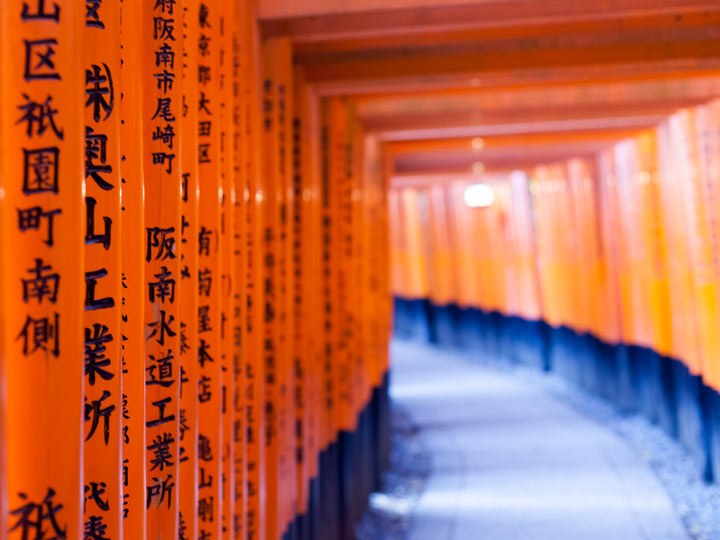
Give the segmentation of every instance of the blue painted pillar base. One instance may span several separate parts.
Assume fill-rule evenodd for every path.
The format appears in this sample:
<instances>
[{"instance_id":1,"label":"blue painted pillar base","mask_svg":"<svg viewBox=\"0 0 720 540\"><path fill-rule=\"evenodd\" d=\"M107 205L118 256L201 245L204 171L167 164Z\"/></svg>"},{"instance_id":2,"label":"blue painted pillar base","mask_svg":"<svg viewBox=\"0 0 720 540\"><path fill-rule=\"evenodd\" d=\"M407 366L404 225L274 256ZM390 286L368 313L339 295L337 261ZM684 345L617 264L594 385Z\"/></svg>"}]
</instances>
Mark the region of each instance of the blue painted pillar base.
<instances>
[{"instance_id":1,"label":"blue painted pillar base","mask_svg":"<svg viewBox=\"0 0 720 540\"><path fill-rule=\"evenodd\" d=\"M389 374L385 373L380 386L374 389L370 400L358 416L356 430L341 432L336 440L319 454L319 476L310 483L310 495L308 511L295 519L283 536L283 540L355 540L355 528L367 507L369 494L381 488L383 474L389 465L390 445L390 421Z\"/></svg>"},{"instance_id":2,"label":"blue painted pillar base","mask_svg":"<svg viewBox=\"0 0 720 540\"><path fill-rule=\"evenodd\" d=\"M542 322L526 320L518 317L511 318L510 331L507 337L509 352L512 356L515 363L533 367L543 371L549 359L546 357L547 353L547 346L545 342L545 331Z\"/></svg>"},{"instance_id":3,"label":"blue painted pillar base","mask_svg":"<svg viewBox=\"0 0 720 540\"><path fill-rule=\"evenodd\" d=\"M405 299L396 297L394 300L394 331L396 336L404 339L421 341L426 342L430 340L431 326L427 316L431 313L428 308L429 304L426 300Z\"/></svg>"},{"instance_id":4,"label":"blue painted pillar base","mask_svg":"<svg viewBox=\"0 0 720 540\"><path fill-rule=\"evenodd\" d=\"M458 330L458 321L455 306L438 306L430 304L428 306L433 314L432 325L432 329L429 333L431 336L431 342L437 345L450 347L458 345L459 341Z\"/></svg>"},{"instance_id":5,"label":"blue painted pillar base","mask_svg":"<svg viewBox=\"0 0 720 540\"><path fill-rule=\"evenodd\" d=\"M611 344L589 334L579 333L564 327L552 327L543 321L534 321L455 305L435 306L427 302L395 299L396 335L450 347L458 347L503 359L510 363L534 366L541 370L554 371L573 384L616 404L623 411L641 413L671 436L677 438L692 454L703 478L720 482L720 394L706 386L700 377L691 375L686 366L678 360L660 355L648 348L622 344ZM379 454L389 455L389 439L382 439L389 430L389 426L376 424L374 430L376 470L382 470L388 465ZM377 423L388 417L387 380L373 399ZM375 490L380 486L376 477Z\"/></svg>"},{"instance_id":6,"label":"blue painted pillar base","mask_svg":"<svg viewBox=\"0 0 720 540\"><path fill-rule=\"evenodd\" d=\"M674 386L677 421L677 438L690 453L693 457L703 478L709 482L712 478L712 473L708 426L720 424L713 424L714 419L707 414L713 391L704 386L701 377L691 374L686 365L676 361L672 361L671 368L674 373L672 378Z\"/></svg>"},{"instance_id":7,"label":"blue painted pillar base","mask_svg":"<svg viewBox=\"0 0 720 540\"><path fill-rule=\"evenodd\" d=\"M715 390L703 385L702 396L703 408L705 413L708 442L708 451L711 463L709 476L715 482L720 482L720 395Z\"/></svg>"}]
</instances>

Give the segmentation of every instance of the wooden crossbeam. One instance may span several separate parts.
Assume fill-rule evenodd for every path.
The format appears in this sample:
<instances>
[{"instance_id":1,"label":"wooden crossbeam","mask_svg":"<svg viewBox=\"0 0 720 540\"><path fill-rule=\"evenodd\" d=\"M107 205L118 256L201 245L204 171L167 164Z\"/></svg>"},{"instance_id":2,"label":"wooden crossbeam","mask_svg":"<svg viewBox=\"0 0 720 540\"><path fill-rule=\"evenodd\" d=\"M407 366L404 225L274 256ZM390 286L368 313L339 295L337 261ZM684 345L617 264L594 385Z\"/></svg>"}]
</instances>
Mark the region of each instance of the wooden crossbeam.
<instances>
[{"instance_id":1,"label":"wooden crossbeam","mask_svg":"<svg viewBox=\"0 0 720 540\"><path fill-rule=\"evenodd\" d=\"M656 114L652 114L628 117L624 116L594 117L587 116L574 119L560 119L493 124L479 124L471 125L432 127L426 125L418 129L405 129L385 130L378 133L379 139L386 142L399 141L432 140L447 138L465 138L470 141L475 138L484 138L500 135L518 135L544 132L551 130L558 132L577 132L583 130L615 129L632 130L645 129L656 125L666 118L673 111L665 110Z\"/></svg>"},{"instance_id":2,"label":"wooden crossbeam","mask_svg":"<svg viewBox=\"0 0 720 540\"><path fill-rule=\"evenodd\" d=\"M378 97L383 98L389 95L412 96L448 91L469 92L481 89L503 92L516 88L610 82L690 80L694 79L720 76L720 57L710 58L679 58L661 59L636 63L618 61L612 63L554 67L538 66L509 70L478 70L455 73L436 73L429 71L420 75L402 75L372 79L314 81L314 86L319 96L351 96L355 98Z\"/></svg>"},{"instance_id":3,"label":"wooden crossbeam","mask_svg":"<svg viewBox=\"0 0 720 540\"><path fill-rule=\"evenodd\" d=\"M606 34L591 36L580 33L552 36L467 43L462 46L453 45L402 50L388 49L365 51L361 54L334 54L326 57L300 58L309 81L336 80L363 80L410 76L418 77L428 73L475 73L485 71L525 69L543 67L566 67L622 63L637 63L677 58L716 59L720 56L720 25L695 28L676 28L664 31L648 30L622 34Z\"/></svg>"},{"instance_id":4,"label":"wooden crossbeam","mask_svg":"<svg viewBox=\"0 0 720 540\"><path fill-rule=\"evenodd\" d=\"M263 22L263 31L266 36L290 35L296 43L306 43L345 39L419 34L444 30L505 28L513 26L547 24L655 16L665 14L680 15L717 9L717 3L706 0L586 0L579 2L571 0L502 0L498 1L454 0L451 5L430 0L345 0L341 2L325 0L261 0L259 14Z\"/></svg>"},{"instance_id":5,"label":"wooden crossbeam","mask_svg":"<svg viewBox=\"0 0 720 540\"><path fill-rule=\"evenodd\" d=\"M524 133L483 137L483 145L480 149L473 147L473 139L464 137L422 140L392 141L385 142L385 149L396 173L414 174L425 173L450 173L472 174L476 163L482 163L484 171L511 170L515 168L525 168L539 164L565 160L574 157L591 156L620 140L636 135L641 129L605 129L570 131L549 131L542 133Z\"/></svg>"},{"instance_id":6,"label":"wooden crossbeam","mask_svg":"<svg viewBox=\"0 0 720 540\"><path fill-rule=\"evenodd\" d=\"M605 130L589 130L512 134L483 137L483 146L478 155L485 153L490 148L545 146L556 144L604 141L614 141L634 135L638 130L634 129L609 129ZM387 149L391 154L445 152L459 150L473 152L473 138L459 137L429 140L394 141L387 143Z\"/></svg>"}]
</instances>

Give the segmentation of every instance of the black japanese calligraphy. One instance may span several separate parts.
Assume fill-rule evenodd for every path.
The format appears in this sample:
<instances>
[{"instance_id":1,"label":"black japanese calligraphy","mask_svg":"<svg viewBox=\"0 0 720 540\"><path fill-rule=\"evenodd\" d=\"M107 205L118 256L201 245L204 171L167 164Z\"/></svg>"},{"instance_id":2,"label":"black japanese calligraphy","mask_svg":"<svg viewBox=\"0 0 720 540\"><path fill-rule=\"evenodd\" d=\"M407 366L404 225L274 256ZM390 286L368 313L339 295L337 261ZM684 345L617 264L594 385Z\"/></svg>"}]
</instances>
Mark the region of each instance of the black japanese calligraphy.
<instances>
[{"instance_id":1,"label":"black japanese calligraphy","mask_svg":"<svg viewBox=\"0 0 720 540\"><path fill-rule=\"evenodd\" d=\"M174 321L174 316L170 315L166 320L166 310L160 310L160 320L147 323L147 326L152 330L148 336L148 339L155 337L158 344L164 347L165 343L165 336L172 337L176 336L176 332L171 327L171 325Z\"/></svg>"},{"instance_id":2,"label":"black japanese calligraphy","mask_svg":"<svg viewBox=\"0 0 720 540\"><path fill-rule=\"evenodd\" d=\"M165 228L154 227L152 228L147 228L147 243L146 262L153 260L153 249L155 249L154 260L163 260L176 258L175 250L176 246L174 234L175 227Z\"/></svg>"},{"instance_id":3,"label":"black japanese calligraphy","mask_svg":"<svg viewBox=\"0 0 720 540\"><path fill-rule=\"evenodd\" d=\"M104 190L111 190L114 186L105 180L102 175L112 173L112 166L107 163L107 144L108 140L107 135L95 132L90 126L86 126L85 147L85 178L91 177L94 180L98 187Z\"/></svg>"},{"instance_id":4,"label":"black japanese calligraphy","mask_svg":"<svg viewBox=\"0 0 720 540\"><path fill-rule=\"evenodd\" d=\"M31 12L30 6L24 1L21 13L21 18L23 21L36 20L51 20L57 23L60 19L60 7L57 3L53 3L52 11L46 11L46 5L45 7L46 0L37 0L35 11Z\"/></svg>"},{"instance_id":5,"label":"black japanese calligraphy","mask_svg":"<svg viewBox=\"0 0 720 540\"><path fill-rule=\"evenodd\" d=\"M59 149L56 147L48 147L31 150L23 149L24 159L23 192L27 195L39 193L58 193L58 177Z\"/></svg>"},{"instance_id":6,"label":"black japanese calligraphy","mask_svg":"<svg viewBox=\"0 0 720 540\"><path fill-rule=\"evenodd\" d=\"M84 540L111 540L106 535L107 526L103 521L102 516L90 516L84 525Z\"/></svg>"},{"instance_id":7,"label":"black japanese calligraphy","mask_svg":"<svg viewBox=\"0 0 720 540\"><path fill-rule=\"evenodd\" d=\"M150 428L158 426L175 420L175 415L165 415L165 409L168 404L172 402L172 398L168 397L161 400L155 401L151 404L158 409L158 418L146 422L146 427Z\"/></svg>"},{"instance_id":8,"label":"black japanese calligraphy","mask_svg":"<svg viewBox=\"0 0 720 540\"><path fill-rule=\"evenodd\" d=\"M156 67L161 67L173 69L175 60L175 54L171 46L167 43L163 43L160 47L155 53L155 63Z\"/></svg>"},{"instance_id":9,"label":"black japanese calligraphy","mask_svg":"<svg viewBox=\"0 0 720 540\"><path fill-rule=\"evenodd\" d=\"M88 383L93 387L96 381L96 377L100 377L104 380L110 380L114 378L114 374L107 369L111 363L110 359L105 356L106 350L106 344L113 341L113 337L107 326L95 323L91 328L84 328L85 341L84 366L84 372L88 379Z\"/></svg>"},{"instance_id":10,"label":"black japanese calligraphy","mask_svg":"<svg viewBox=\"0 0 720 540\"><path fill-rule=\"evenodd\" d=\"M46 98L43 102L38 102L30 98L28 94L23 93L23 97L26 102L16 107L24 114L17 120L16 124L25 123L27 136L31 138L36 135L41 137L49 127L50 127L58 139L63 140L64 136L64 131L56 126L55 117L58 113L57 109L52 106L52 96L48 94Z\"/></svg>"},{"instance_id":11,"label":"black japanese calligraphy","mask_svg":"<svg viewBox=\"0 0 720 540\"><path fill-rule=\"evenodd\" d=\"M101 234L95 234L95 210L97 202L93 197L86 197L86 229L85 244L89 245L101 243L106 250L110 248L111 242L111 235L112 221L109 217L103 216L104 232Z\"/></svg>"},{"instance_id":12,"label":"black japanese calligraphy","mask_svg":"<svg viewBox=\"0 0 720 540\"><path fill-rule=\"evenodd\" d=\"M153 458L149 461L152 464L151 471L157 469L163 471L165 467L169 467L174 465L172 452L170 448L175 442L175 441L171 433L165 432L154 439L153 443L147 446L147 449L153 453Z\"/></svg>"},{"instance_id":13,"label":"black japanese calligraphy","mask_svg":"<svg viewBox=\"0 0 720 540\"><path fill-rule=\"evenodd\" d=\"M146 380L146 385L151 386L155 385L167 388L171 387L175 382L173 375L173 364L174 356L172 350L168 350L165 356L157 357L154 355L147 355L150 361L150 365L146 369L148 376Z\"/></svg>"},{"instance_id":14,"label":"black japanese calligraphy","mask_svg":"<svg viewBox=\"0 0 720 540\"><path fill-rule=\"evenodd\" d=\"M166 479L155 477L152 478L152 485L147 485L147 509L152 505L159 507L167 496L167 507L171 509L172 493L175 484L172 480L172 473Z\"/></svg>"},{"instance_id":15,"label":"black japanese calligraphy","mask_svg":"<svg viewBox=\"0 0 720 540\"><path fill-rule=\"evenodd\" d=\"M110 428L110 417L115 408L114 404L103 408L103 402L112 396L108 390L104 390L100 400L93 400L88 404L86 395L85 400L85 422L91 422L90 430L85 440L87 441L91 439L95 433L101 419L103 420L103 436L106 446L109 442Z\"/></svg>"},{"instance_id":16,"label":"black japanese calligraphy","mask_svg":"<svg viewBox=\"0 0 720 540\"><path fill-rule=\"evenodd\" d=\"M28 279L22 279L23 291L23 299L26 303L33 298L37 299L38 304L42 304L43 299L47 297L48 301L54 304L56 301L59 287L60 275L56 273L51 273L52 268L49 264L45 264L41 258L35 258L35 267L28 269L28 273L32 276Z\"/></svg>"},{"instance_id":17,"label":"black japanese calligraphy","mask_svg":"<svg viewBox=\"0 0 720 540\"><path fill-rule=\"evenodd\" d=\"M161 267L161 272L155 275L156 281L152 281L148 283L149 291L149 300L152 304L157 300L161 303L165 303L167 298L168 303L173 303L175 299L175 282L170 271L164 266Z\"/></svg>"},{"instance_id":18,"label":"black japanese calligraphy","mask_svg":"<svg viewBox=\"0 0 720 540\"><path fill-rule=\"evenodd\" d=\"M28 315L23 327L15 341L22 339L23 345L23 355L26 357L40 349L51 354L56 357L60 355L59 338L59 314L55 313L52 319L47 317L35 319Z\"/></svg>"},{"instance_id":19,"label":"black japanese calligraphy","mask_svg":"<svg viewBox=\"0 0 720 540\"><path fill-rule=\"evenodd\" d=\"M62 209L56 209L45 211L41 206L36 206L24 209L18 209L18 227L21 232L25 232L29 230L39 230L41 225L41 220L45 219L47 227L46 237L43 242L48 246L52 247L54 243L54 216L62 214Z\"/></svg>"},{"instance_id":20,"label":"black japanese calligraphy","mask_svg":"<svg viewBox=\"0 0 720 540\"><path fill-rule=\"evenodd\" d=\"M211 356L209 352L210 346L204 339L200 338L200 343L198 349L198 361L201 367L205 367L206 362L214 362L214 360Z\"/></svg>"},{"instance_id":21,"label":"black japanese calligraphy","mask_svg":"<svg viewBox=\"0 0 720 540\"><path fill-rule=\"evenodd\" d=\"M112 113L114 106L114 91L112 75L107 64L103 63L101 66L93 64L85 71L86 97L85 107L92 107L93 115L93 121L98 122L108 119Z\"/></svg>"},{"instance_id":22,"label":"black japanese calligraphy","mask_svg":"<svg viewBox=\"0 0 720 540\"><path fill-rule=\"evenodd\" d=\"M107 499L103 500L102 497L106 490L106 482L91 482L84 486L84 510L86 510L88 501L92 501L101 511L109 511L109 503Z\"/></svg>"},{"instance_id":23,"label":"black japanese calligraphy","mask_svg":"<svg viewBox=\"0 0 720 540\"><path fill-rule=\"evenodd\" d=\"M91 27L103 29L106 27L100 18L99 10L102 4L102 0L85 0L86 6L86 10L85 23L87 27Z\"/></svg>"},{"instance_id":24,"label":"black japanese calligraphy","mask_svg":"<svg viewBox=\"0 0 720 540\"><path fill-rule=\"evenodd\" d=\"M172 41L176 41L173 33L175 29L174 27L175 21L173 18L166 18L158 16L153 18L153 25L154 27L153 38L157 40Z\"/></svg>"},{"instance_id":25,"label":"black japanese calligraphy","mask_svg":"<svg viewBox=\"0 0 720 540\"><path fill-rule=\"evenodd\" d=\"M48 39L32 40L24 40L25 48L25 62L24 77L27 82L38 80L61 80L60 74L56 70L53 58L56 54L57 40L53 38Z\"/></svg>"},{"instance_id":26,"label":"black japanese calligraphy","mask_svg":"<svg viewBox=\"0 0 720 540\"><path fill-rule=\"evenodd\" d=\"M11 509L9 513L11 517L16 517L17 521L9 528L9 532L20 531L22 540L34 540L38 539L49 540L59 540L66 539L66 525L59 523L57 514L63 509L63 504L56 504L53 500L56 494L52 488L48 488L46 495L40 502L29 501L28 495L22 492L18 493L18 497L23 501L28 501L17 508Z\"/></svg>"},{"instance_id":27,"label":"black japanese calligraphy","mask_svg":"<svg viewBox=\"0 0 720 540\"><path fill-rule=\"evenodd\" d=\"M111 308L115 306L115 302L113 298L109 297L98 299L95 298L95 292L98 280L107 276L109 272L103 268L95 271L90 271L85 273L86 290L85 301L85 310L88 311Z\"/></svg>"}]
</instances>

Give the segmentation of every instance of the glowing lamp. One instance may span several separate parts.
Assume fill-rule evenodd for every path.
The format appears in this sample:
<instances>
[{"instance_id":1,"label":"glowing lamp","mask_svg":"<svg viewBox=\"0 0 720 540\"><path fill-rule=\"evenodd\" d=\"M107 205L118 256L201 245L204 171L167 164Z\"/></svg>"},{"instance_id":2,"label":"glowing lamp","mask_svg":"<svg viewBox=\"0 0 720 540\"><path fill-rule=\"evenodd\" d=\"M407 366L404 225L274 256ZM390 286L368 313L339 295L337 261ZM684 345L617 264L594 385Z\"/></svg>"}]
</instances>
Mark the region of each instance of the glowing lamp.
<instances>
[{"instance_id":1,"label":"glowing lamp","mask_svg":"<svg viewBox=\"0 0 720 540\"><path fill-rule=\"evenodd\" d=\"M467 206L473 208L483 208L491 206L495 200L495 195L492 187L486 184L472 184L467 187L464 192L464 201Z\"/></svg>"}]
</instances>

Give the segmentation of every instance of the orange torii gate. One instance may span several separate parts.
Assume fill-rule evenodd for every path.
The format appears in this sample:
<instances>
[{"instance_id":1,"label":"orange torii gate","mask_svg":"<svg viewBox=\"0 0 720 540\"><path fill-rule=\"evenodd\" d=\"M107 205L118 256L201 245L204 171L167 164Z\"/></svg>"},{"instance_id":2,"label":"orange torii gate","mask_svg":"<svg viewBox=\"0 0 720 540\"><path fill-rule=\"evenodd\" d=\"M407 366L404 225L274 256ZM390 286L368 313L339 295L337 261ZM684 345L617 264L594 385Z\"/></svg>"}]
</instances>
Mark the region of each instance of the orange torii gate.
<instances>
[{"instance_id":1,"label":"orange torii gate","mask_svg":"<svg viewBox=\"0 0 720 540\"><path fill-rule=\"evenodd\" d=\"M717 235L718 118L720 7L708 0L507 0L502 2L403 0L307 0L5 0L0 6L0 489L0 539L342 539L349 538L388 459L388 346L393 292L399 305L422 304L449 336L464 312L483 322L482 344L542 363L554 354L563 373L586 384L592 377L568 360L568 343L583 347L585 360L612 357L620 375L610 393L624 401L631 364L672 358L682 400L699 399L688 388L719 389ZM656 363L637 401L651 417L671 425L672 412L657 397L666 364ZM464 204L464 189L479 177L491 189L497 204L479 211ZM690 415L676 431L695 450L702 420ZM720 440L715 429L709 452L720 456ZM502 336L525 335L516 349Z\"/></svg>"}]
</instances>

